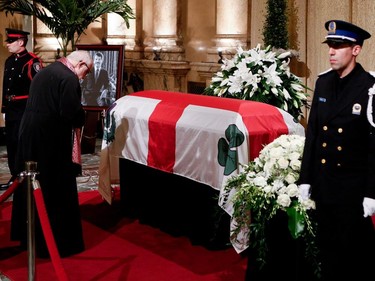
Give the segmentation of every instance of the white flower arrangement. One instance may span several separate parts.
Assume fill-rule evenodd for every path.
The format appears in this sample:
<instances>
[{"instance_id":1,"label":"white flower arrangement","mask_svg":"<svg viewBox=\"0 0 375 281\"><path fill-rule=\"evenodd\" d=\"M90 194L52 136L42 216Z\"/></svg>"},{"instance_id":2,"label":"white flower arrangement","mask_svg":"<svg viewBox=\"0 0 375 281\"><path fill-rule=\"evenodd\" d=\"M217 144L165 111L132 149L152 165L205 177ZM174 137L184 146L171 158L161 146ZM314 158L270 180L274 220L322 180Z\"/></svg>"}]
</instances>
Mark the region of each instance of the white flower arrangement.
<instances>
[{"instance_id":1,"label":"white flower arrangement","mask_svg":"<svg viewBox=\"0 0 375 281\"><path fill-rule=\"evenodd\" d=\"M227 181L225 188L226 194L232 194L229 200L233 203L231 238L232 244L243 240L243 233L249 237L245 241L252 241L248 246L256 249L258 255L257 259L262 267L267 261L267 242L265 236L266 223L280 211L286 212L288 217L288 226L290 233L294 239L301 238L305 241L305 253L310 262L314 267L317 275L320 271L320 264L317 260L317 250L315 242L315 222L310 218L311 211L315 209L315 202L310 199L303 199L296 183L299 177L305 137L297 135L282 135L262 149L258 157L243 167L243 171Z\"/></svg>"},{"instance_id":2,"label":"white flower arrangement","mask_svg":"<svg viewBox=\"0 0 375 281\"><path fill-rule=\"evenodd\" d=\"M221 71L217 72L212 79L211 83L204 91L205 94L221 97L225 97L257 101L270 104L290 113L295 118L298 120L303 117L302 106L308 106L307 100L308 94L304 91L309 89L304 85L299 77L290 72L289 63L290 63L291 51L286 51L279 54L272 51L270 46L262 50L259 44L258 46L245 52L240 46L237 50L237 52L232 59L224 59L221 67Z\"/></svg>"}]
</instances>

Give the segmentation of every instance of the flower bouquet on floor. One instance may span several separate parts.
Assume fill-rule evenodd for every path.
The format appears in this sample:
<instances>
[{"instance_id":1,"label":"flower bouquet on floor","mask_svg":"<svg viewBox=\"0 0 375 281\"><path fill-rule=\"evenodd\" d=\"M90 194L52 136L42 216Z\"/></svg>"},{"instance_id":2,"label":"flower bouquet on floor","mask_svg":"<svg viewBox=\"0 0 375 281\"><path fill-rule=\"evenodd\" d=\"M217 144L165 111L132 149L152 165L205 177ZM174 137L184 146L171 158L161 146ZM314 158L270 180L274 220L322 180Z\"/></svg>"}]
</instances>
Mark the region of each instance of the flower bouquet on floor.
<instances>
[{"instance_id":1,"label":"flower bouquet on floor","mask_svg":"<svg viewBox=\"0 0 375 281\"><path fill-rule=\"evenodd\" d=\"M225 199L232 201L233 209L231 235L231 241L235 243L242 239L240 233L245 233L250 247L256 254L256 259L260 268L267 263L268 251L268 246L266 225L281 212L287 217L287 226L292 239L302 239L304 246L304 255L308 262L313 268L314 274L318 275L320 271L320 264L317 257L318 252L315 240L316 224L311 216L316 204L312 199L302 200L296 181L298 180L305 137L297 135L282 135L262 149L258 157L243 167L243 171L226 182L225 191L233 195Z\"/></svg>"},{"instance_id":2,"label":"flower bouquet on floor","mask_svg":"<svg viewBox=\"0 0 375 281\"><path fill-rule=\"evenodd\" d=\"M291 114L297 120L304 116L301 107L308 106L306 90L309 90L302 82L300 78L290 72L289 64L292 54L289 50L279 53L273 52L270 46L263 50L259 45L256 47L245 52L240 46L232 59L225 59L220 71L216 73L212 79L211 84L204 90L204 94L209 95L247 100L251 100L266 103L275 106Z\"/></svg>"}]
</instances>

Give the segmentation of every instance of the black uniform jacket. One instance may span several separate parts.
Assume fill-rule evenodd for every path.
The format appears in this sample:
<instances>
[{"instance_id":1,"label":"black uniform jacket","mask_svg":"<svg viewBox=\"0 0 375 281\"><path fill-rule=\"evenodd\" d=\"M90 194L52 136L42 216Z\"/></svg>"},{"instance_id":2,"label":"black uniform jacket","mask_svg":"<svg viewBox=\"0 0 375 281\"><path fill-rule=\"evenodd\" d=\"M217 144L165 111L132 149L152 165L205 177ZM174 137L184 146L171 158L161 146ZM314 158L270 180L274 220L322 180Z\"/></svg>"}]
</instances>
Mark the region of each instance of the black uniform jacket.
<instances>
[{"instance_id":1,"label":"black uniform jacket","mask_svg":"<svg viewBox=\"0 0 375 281\"><path fill-rule=\"evenodd\" d=\"M316 85L311 110L309 117L299 183L311 184L312 199L322 204L342 204L357 205L363 201L363 197L375 198L375 129L370 125L366 114L369 97L368 90L375 84L375 78L363 69L358 62L355 68L348 76L340 79L336 71L330 71L319 76Z\"/></svg>"},{"instance_id":2,"label":"black uniform jacket","mask_svg":"<svg viewBox=\"0 0 375 281\"><path fill-rule=\"evenodd\" d=\"M21 120L26 104L28 98L24 98L17 100L10 101L9 96L28 96L30 84L32 79L42 67L42 61L34 54L25 50L22 52L17 54L13 54L6 59L4 69L2 100L2 113L6 113L6 120Z\"/></svg>"}]
</instances>

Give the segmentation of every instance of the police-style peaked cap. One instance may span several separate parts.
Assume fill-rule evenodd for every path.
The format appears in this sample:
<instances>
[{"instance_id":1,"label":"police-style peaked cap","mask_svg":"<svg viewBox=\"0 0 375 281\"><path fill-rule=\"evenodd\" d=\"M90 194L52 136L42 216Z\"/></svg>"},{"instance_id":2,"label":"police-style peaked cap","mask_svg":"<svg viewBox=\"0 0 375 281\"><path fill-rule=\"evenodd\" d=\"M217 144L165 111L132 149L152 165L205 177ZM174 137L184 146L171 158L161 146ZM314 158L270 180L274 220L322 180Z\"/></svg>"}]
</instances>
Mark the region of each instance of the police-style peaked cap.
<instances>
[{"instance_id":1,"label":"police-style peaked cap","mask_svg":"<svg viewBox=\"0 0 375 281\"><path fill-rule=\"evenodd\" d=\"M7 38L5 41L10 43L22 38L27 38L27 37L30 33L25 31L19 30L14 29L6 28Z\"/></svg>"},{"instance_id":2,"label":"police-style peaked cap","mask_svg":"<svg viewBox=\"0 0 375 281\"><path fill-rule=\"evenodd\" d=\"M326 39L323 43L335 42L336 43L352 43L362 45L365 40L371 37L371 34L359 27L351 23L339 20L330 20L325 23L325 27L328 32Z\"/></svg>"}]
</instances>

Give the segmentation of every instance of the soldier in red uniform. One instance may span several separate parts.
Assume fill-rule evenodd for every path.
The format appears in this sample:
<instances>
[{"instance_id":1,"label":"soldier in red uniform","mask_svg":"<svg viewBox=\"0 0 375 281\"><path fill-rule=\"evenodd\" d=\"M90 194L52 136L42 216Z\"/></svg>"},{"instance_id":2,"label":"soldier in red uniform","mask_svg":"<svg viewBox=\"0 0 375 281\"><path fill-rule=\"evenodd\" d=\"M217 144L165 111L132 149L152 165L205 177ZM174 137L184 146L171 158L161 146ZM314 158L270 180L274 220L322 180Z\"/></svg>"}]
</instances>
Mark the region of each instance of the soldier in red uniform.
<instances>
[{"instance_id":1,"label":"soldier in red uniform","mask_svg":"<svg viewBox=\"0 0 375 281\"><path fill-rule=\"evenodd\" d=\"M26 46L27 45L29 32L7 28L6 31L7 34L6 45L11 54L5 61L3 82L2 103L1 113L5 113L5 138L7 150L8 164L10 172L12 176L8 183L3 184L0 186L0 190L5 190L13 181L17 175L15 169L15 159L17 150L18 138L18 132L20 124L25 108L29 92L30 83L33 78L42 67L42 61L34 54L27 51Z\"/></svg>"}]
</instances>

